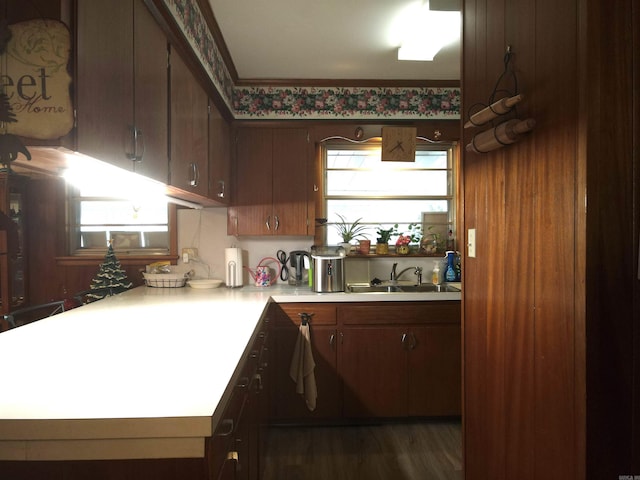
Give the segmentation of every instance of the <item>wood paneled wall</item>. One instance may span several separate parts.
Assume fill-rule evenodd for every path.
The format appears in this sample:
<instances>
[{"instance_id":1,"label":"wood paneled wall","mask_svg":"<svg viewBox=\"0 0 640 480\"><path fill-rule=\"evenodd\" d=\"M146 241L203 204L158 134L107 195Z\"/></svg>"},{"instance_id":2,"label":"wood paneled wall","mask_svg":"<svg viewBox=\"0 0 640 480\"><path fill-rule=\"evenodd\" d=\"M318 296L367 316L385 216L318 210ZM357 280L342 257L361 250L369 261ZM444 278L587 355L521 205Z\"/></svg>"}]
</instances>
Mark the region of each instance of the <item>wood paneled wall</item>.
<instances>
[{"instance_id":1,"label":"wood paneled wall","mask_svg":"<svg viewBox=\"0 0 640 480\"><path fill-rule=\"evenodd\" d=\"M587 19L583 45L586 58L581 117L584 121L584 144L587 157L586 180L587 185L586 246L586 329L587 367L586 371L587 395L587 478L616 478L628 471L640 476L640 326L640 283L638 267L638 242L640 235L640 104L638 98L640 94L640 4L635 0L621 0L614 3L585 0Z\"/></svg>"},{"instance_id":2,"label":"wood paneled wall","mask_svg":"<svg viewBox=\"0 0 640 480\"><path fill-rule=\"evenodd\" d=\"M478 102L486 103L504 67L503 60L507 44L512 46L519 90L527 96L518 109L518 118L534 118L538 125L517 144L486 154L463 153L464 229L477 229L477 258L464 257L464 391L465 478L474 480L615 478L626 473L638 473L638 421L632 431L633 409L638 413L639 283L634 273L638 260L638 150L633 148L632 124L638 132L638 78L632 76L633 52L638 55L638 39L632 42L632 19L638 20L637 7L627 0L612 4L600 0L466 0L464 8L463 112ZM482 128L463 131L464 144Z\"/></svg>"}]
</instances>

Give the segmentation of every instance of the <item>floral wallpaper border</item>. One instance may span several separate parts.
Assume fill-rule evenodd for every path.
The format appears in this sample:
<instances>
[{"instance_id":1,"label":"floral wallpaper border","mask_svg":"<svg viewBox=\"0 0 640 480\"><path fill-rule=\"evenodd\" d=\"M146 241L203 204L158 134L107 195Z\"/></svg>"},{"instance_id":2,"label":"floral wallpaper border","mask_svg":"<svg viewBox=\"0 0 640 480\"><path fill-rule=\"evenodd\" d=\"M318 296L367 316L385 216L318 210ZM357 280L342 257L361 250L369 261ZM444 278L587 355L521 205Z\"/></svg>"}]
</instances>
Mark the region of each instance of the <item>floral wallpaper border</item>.
<instances>
[{"instance_id":1,"label":"floral wallpaper border","mask_svg":"<svg viewBox=\"0 0 640 480\"><path fill-rule=\"evenodd\" d=\"M444 119L455 120L460 118L460 89L456 87L386 88L354 87L236 87L197 3L196 0L163 0L217 89L236 119L390 119Z\"/></svg>"},{"instance_id":2,"label":"floral wallpaper border","mask_svg":"<svg viewBox=\"0 0 640 480\"><path fill-rule=\"evenodd\" d=\"M419 118L424 119L459 119L460 99L460 90L456 88L377 88L343 87L239 87L234 89L233 105L236 118L243 119L259 118L266 119L301 118L307 119L354 118L367 119L380 118L403 119Z\"/></svg>"},{"instance_id":3,"label":"floral wallpaper border","mask_svg":"<svg viewBox=\"0 0 640 480\"><path fill-rule=\"evenodd\" d=\"M234 84L229 72L198 5L196 0L163 0L173 17L205 69L212 81L231 111L233 111L232 103Z\"/></svg>"}]
</instances>

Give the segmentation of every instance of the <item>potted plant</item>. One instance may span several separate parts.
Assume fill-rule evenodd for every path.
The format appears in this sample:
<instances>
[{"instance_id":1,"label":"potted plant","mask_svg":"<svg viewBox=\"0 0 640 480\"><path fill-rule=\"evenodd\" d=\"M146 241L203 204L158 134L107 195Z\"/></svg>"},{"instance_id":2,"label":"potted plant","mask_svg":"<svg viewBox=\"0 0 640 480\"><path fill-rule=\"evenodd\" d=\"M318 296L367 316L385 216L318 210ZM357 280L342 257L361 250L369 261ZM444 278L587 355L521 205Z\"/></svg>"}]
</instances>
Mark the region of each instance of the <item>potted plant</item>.
<instances>
[{"instance_id":1,"label":"potted plant","mask_svg":"<svg viewBox=\"0 0 640 480\"><path fill-rule=\"evenodd\" d=\"M337 222L334 224L339 234L342 239L344 245L342 245L348 252L350 248L350 242L358 236L367 229L367 226L361 223L362 218L359 218L353 222L348 222L345 217L339 214L335 214L340 218L340 222Z\"/></svg>"},{"instance_id":2,"label":"potted plant","mask_svg":"<svg viewBox=\"0 0 640 480\"><path fill-rule=\"evenodd\" d=\"M425 251L425 253L430 254L435 254L442 251L442 241L440 233L434 231L435 226L431 225L426 229L430 232L424 236L421 242L421 249Z\"/></svg>"},{"instance_id":3,"label":"potted plant","mask_svg":"<svg viewBox=\"0 0 640 480\"><path fill-rule=\"evenodd\" d=\"M415 223L408 224L407 232L399 235L396 241L396 253L401 254L407 254L410 252L412 244L420 243L420 232L421 228L419 224ZM397 229L397 224L395 226Z\"/></svg>"},{"instance_id":4,"label":"potted plant","mask_svg":"<svg viewBox=\"0 0 640 480\"><path fill-rule=\"evenodd\" d=\"M378 227L376 231L377 235L376 254L387 254L389 250L388 249L388 244L392 235L397 232L397 224L390 228L385 230L382 226Z\"/></svg>"}]
</instances>

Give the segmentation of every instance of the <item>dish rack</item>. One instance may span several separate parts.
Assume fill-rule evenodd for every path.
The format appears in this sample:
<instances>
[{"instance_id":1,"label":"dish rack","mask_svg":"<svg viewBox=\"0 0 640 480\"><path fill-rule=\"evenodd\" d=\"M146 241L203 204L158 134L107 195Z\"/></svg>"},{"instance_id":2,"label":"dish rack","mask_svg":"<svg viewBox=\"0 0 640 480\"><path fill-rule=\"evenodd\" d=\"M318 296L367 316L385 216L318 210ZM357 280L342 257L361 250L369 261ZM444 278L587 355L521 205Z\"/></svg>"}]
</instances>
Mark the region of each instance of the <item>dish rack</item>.
<instances>
[{"instance_id":1,"label":"dish rack","mask_svg":"<svg viewBox=\"0 0 640 480\"><path fill-rule=\"evenodd\" d=\"M189 278L189 275L184 273L149 273L143 272L145 282L148 287L171 288L178 288L186 286L186 282Z\"/></svg>"}]
</instances>

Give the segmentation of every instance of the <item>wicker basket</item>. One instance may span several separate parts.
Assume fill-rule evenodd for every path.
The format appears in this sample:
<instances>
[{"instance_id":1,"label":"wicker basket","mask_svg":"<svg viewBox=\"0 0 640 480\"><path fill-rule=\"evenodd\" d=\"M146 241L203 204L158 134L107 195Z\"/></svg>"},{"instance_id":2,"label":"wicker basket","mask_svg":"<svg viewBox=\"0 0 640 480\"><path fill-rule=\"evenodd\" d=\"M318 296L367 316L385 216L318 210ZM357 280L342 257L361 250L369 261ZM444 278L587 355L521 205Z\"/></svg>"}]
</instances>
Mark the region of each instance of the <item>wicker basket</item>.
<instances>
[{"instance_id":1,"label":"wicker basket","mask_svg":"<svg viewBox=\"0 0 640 480\"><path fill-rule=\"evenodd\" d=\"M188 275L183 273L143 273L146 285L150 287L169 288L175 288L184 287L188 279Z\"/></svg>"}]
</instances>

